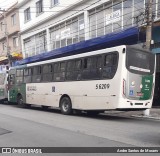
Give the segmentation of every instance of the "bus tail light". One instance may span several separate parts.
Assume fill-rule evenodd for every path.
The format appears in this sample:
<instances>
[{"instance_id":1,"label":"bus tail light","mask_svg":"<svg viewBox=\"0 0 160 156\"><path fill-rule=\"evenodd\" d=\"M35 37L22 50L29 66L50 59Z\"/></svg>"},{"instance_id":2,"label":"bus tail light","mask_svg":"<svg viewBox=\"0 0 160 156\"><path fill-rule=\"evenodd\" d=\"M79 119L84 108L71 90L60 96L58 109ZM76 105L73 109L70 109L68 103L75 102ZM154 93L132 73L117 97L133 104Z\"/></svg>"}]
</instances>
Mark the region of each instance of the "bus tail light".
<instances>
[{"instance_id":1,"label":"bus tail light","mask_svg":"<svg viewBox=\"0 0 160 156\"><path fill-rule=\"evenodd\" d=\"M125 97L126 93L126 82L124 78L123 80L123 94Z\"/></svg>"}]
</instances>

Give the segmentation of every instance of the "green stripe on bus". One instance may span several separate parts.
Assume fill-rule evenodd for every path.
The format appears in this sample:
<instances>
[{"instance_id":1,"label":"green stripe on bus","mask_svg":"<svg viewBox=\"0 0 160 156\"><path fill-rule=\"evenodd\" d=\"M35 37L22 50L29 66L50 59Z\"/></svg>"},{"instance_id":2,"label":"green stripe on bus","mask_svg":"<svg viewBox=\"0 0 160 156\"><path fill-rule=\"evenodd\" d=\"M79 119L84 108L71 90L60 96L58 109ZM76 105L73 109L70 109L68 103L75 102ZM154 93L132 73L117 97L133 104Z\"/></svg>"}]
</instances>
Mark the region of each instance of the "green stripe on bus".
<instances>
[{"instance_id":1,"label":"green stripe on bus","mask_svg":"<svg viewBox=\"0 0 160 156\"><path fill-rule=\"evenodd\" d=\"M142 76L142 84L143 86L141 91L143 94L143 96L139 99L142 100L147 100L151 98L153 83L153 76L151 75L147 75L149 76Z\"/></svg>"}]
</instances>

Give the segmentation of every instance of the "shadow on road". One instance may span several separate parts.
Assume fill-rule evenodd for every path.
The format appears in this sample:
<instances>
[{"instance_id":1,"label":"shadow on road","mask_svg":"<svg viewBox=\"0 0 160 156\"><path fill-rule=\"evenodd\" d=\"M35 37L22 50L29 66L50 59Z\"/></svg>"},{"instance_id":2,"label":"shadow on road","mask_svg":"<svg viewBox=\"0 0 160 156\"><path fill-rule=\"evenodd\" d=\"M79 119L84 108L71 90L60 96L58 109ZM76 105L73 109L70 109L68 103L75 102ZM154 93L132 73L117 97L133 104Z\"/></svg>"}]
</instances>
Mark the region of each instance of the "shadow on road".
<instances>
[{"instance_id":1,"label":"shadow on road","mask_svg":"<svg viewBox=\"0 0 160 156\"><path fill-rule=\"evenodd\" d=\"M149 121L146 119L131 117L131 115L126 115L127 112L123 111L125 112L119 111L106 111L105 113L101 113L97 115L88 115L85 111L79 112L81 111L76 112L78 111L73 111L73 114L69 116L80 117L93 119L100 120L106 120L106 121L110 120L114 121L114 120L116 121L120 121L131 122L136 120L136 122L141 122L143 119L143 124L146 120L146 123ZM59 108L48 107L47 109L47 107L43 107L39 105L40 106L34 105L33 105L25 107L20 106L15 103L5 103L0 105L8 105L15 108L22 109L27 109L31 110L40 111L51 113L61 114L61 112ZM151 121L154 122L159 122L157 121Z\"/></svg>"}]
</instances>

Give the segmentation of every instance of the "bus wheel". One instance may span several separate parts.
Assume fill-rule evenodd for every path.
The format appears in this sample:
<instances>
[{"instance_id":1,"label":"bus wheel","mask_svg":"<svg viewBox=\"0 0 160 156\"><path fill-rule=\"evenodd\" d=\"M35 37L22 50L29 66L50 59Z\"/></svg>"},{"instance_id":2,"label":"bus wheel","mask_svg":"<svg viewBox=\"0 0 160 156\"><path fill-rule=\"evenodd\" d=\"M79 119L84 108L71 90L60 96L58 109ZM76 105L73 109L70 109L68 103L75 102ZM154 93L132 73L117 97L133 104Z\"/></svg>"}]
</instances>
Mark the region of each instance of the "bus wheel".
<instances>
[{"instance_id":1,"label":"bus wheel","mask_svg":"<svg viewBox=\"0 0 160 156\"><path fill-rule=\"evenodd\" d=\"M17 100L18 105L20 106L24 106L23 99L22 95L18 95Z\"/></svg>"},{"instance_id":2,"label":"bus wheel","mask_svg":"<svg viewBox=\"0 0 160 156\"><path fill-rule=\"evenodd\" d=\"M62 114L67 115L72 114L72 106L71 101L69 97L63 97L60 102L60 107Z\"/></svg>"}]
</instances>

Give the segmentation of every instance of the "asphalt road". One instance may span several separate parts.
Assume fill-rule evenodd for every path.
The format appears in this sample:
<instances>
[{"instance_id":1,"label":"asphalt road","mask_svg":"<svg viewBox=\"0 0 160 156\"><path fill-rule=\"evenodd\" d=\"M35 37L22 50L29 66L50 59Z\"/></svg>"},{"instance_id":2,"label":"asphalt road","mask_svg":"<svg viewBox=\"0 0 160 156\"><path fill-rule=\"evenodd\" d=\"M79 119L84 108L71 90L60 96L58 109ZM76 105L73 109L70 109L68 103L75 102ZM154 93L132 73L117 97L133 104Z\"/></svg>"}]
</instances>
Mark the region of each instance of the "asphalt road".
<instances>
[{"instance_id":1,"label":"asphalt road","mask_svg":"<svg viewBox=\"0 0 160 156\"><path fill-rule=\"evenodd\" d=\"M79 115L74 115L70 116L62 115L59 110L50 109L48 110L44 110L38 107L27 108L21 108L16 105L10 105L0 104L0 147L60 147L136 147L160 147L160 121L143 119L134 118L126 117L114 116L106 114L102 114L96 117L89 117L85 114ZM105 154L86 154L89 155L107 155ZM125 155L124 153L117 155ZM85 154L78 154L81 155L87 155ZM60 153L55 155L61 155ZM108 155L114 155L113 153Z\"/></svg>"}]
</instances>

